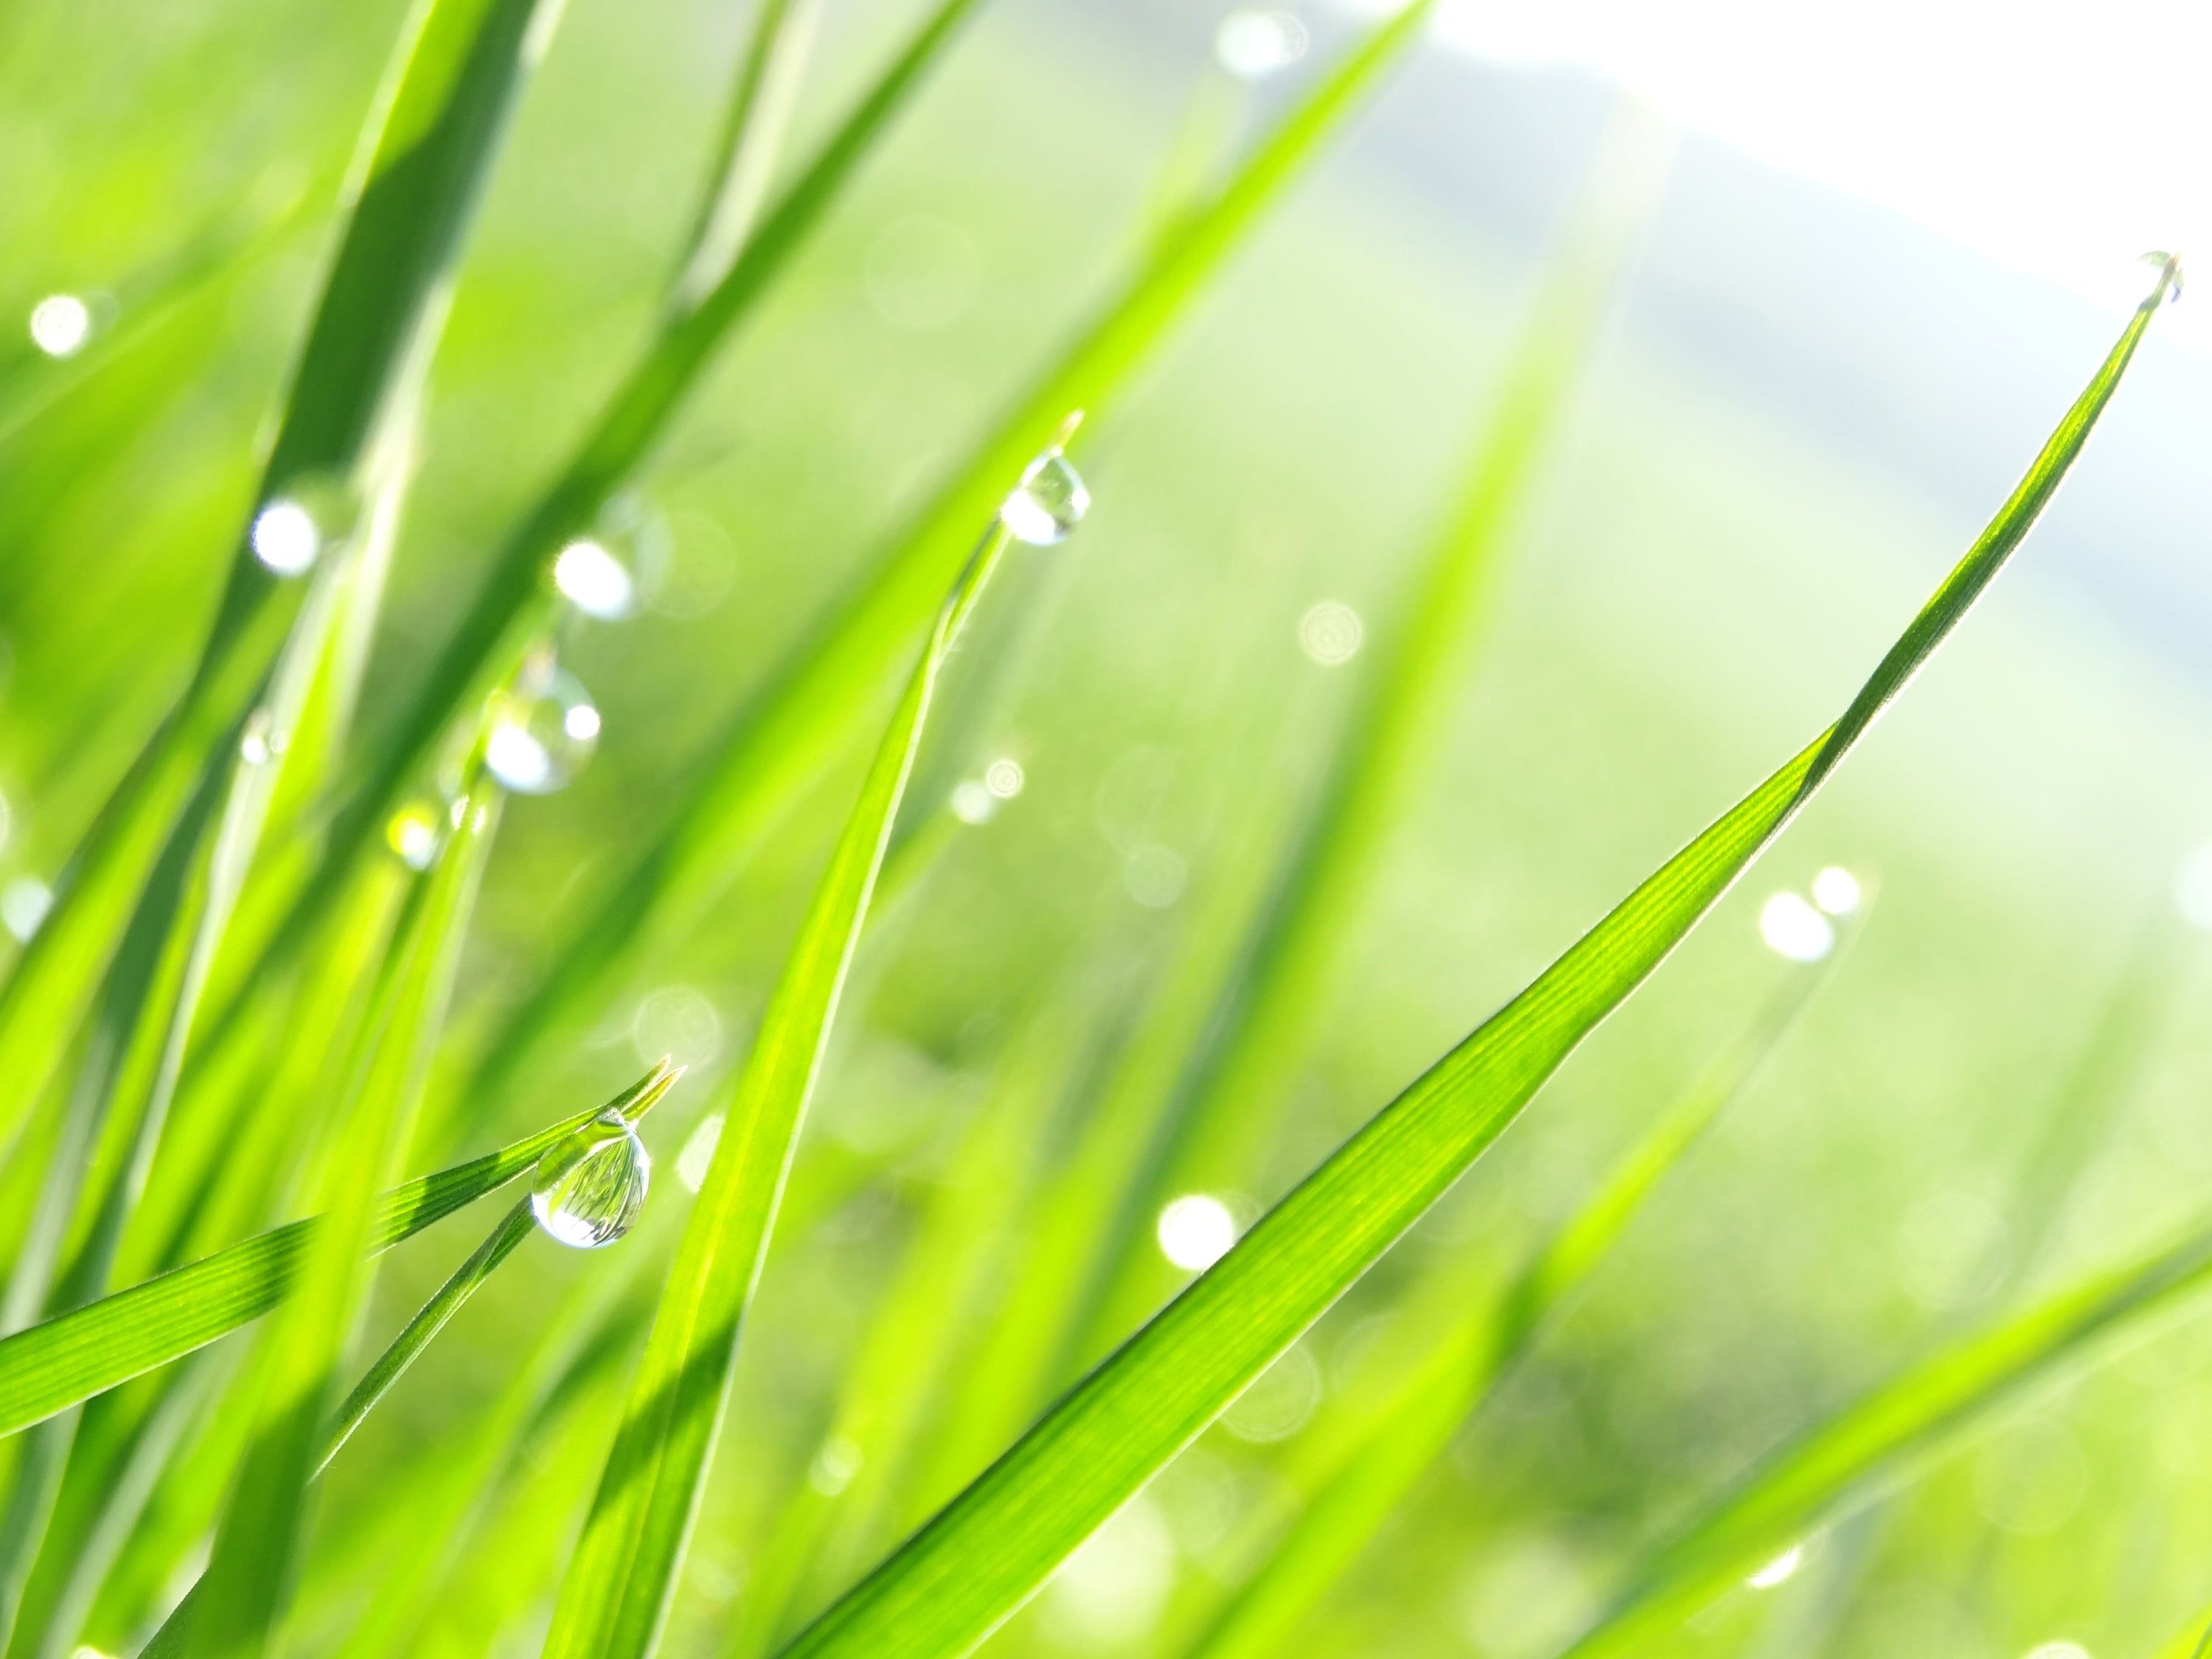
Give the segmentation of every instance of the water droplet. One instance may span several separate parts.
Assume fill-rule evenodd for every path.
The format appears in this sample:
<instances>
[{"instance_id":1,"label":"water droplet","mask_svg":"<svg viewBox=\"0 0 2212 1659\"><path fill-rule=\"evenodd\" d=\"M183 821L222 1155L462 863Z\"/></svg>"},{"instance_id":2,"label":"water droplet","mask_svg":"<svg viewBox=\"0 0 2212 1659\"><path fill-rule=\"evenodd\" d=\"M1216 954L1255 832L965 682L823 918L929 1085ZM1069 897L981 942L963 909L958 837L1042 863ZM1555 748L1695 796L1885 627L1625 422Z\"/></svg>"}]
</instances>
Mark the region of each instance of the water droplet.
<instances>
[{"instance_id":1,"label":"water droplet","mask_svg":"<svg viewBox=\"0 0 2212 1659\"><path fill-rule=\"evenodd\" d=\"M520 793L541 794L555 793L572 781L591 760L601 727L600 715L580 682L544 655L528 662L512 687L495 695L485 747L485 765L503 786Z\"/></svg>"},{"instance_id":2,"label":"water droplet","mask_svg":"<svg viewBox=\"0 0 2212 1659\"><path fill-rule=\"evenodd\" d=\"M1759 913L1759 926L1761 937L1770 948L1790 961L1802 963L1817 962L1827 955L1834 945L1834 927L1826 915L1795 891L1780 891L1770 896Z\"/></svg>"},{"instance_id":3,"label":"water droplet","mask_svg":"<svg viewBox=\"0 0 2212 1659\"><path fill-rule=\"evenodd\" d=\"M530 1202L540 1226L558 1243L577 1249L599 1249L623 1237L641 1214L649 1185L650 1159L634 1128L617 1111L602 1114L545 1153L536 1166Z\"/></svg>"},{"instance_id":4,"label":"water droplet","mask_svg":"<svg viewBox=\"0 0 2212 1659\"><path fill-rule=\"evenodd\" d=\"M37 302L29 313L28 332L36 349L52 358L66 358L74 355L88 343L94 331L94 317L87 301L76 295L63 293L48 295Z\"/></svg>"},{"instance_id":5,"label":"water droplet","mask_svg":"<svg viewBox=\"0 0 2212 1659\"><path fill-rule=\"evenodd\" d=\"M1079 475L1057 447L1047 451L1027 468L1018 485L1000 507L1000 518L1009 534L1030 545L1054 545L1066 539L1083 520L1091 504L1090 493Z\"/></svg>"},{"instance_id":6,"label":"water droplet","mask_svg":"<svg viewBox=\"0 0 2212 1659\"><path fill-rule=\"evenodd\" d=\"M1356 654L1364 641L1364 625L1356 610L1340 602L1331 600L1316 604L1301 617L1297 630L1300 647L1312 660L1325 666L1338 666Z\"/></svg>"},{"instance_id":7,"label":"water droplet","mask_svg":"<svg viewBox=\"0 0 2212 1659\"><path fill-rule=\"evenodd\" d=\"M1862 885L1850 871L1839 866L1829 866L1819 871L1811 884L1811 893L1815 907L1831 917L1843 917L1855 913L1863 900Z\"/></svg>"},{"instance_id":8,"label":"water droplet","mask_svg":"<svg viewBox=\"0 0 2212 1659\"><path fill-rule=\"evenodd\" d=\"M1306 53L1310 41L1304 26L1293 15L1277 10L1239 9L1224 16L1215 35L1216 58L1229 73L1245 81L1261 80L1298 62Z\"/></svg>"},{"instance_id":9,"label":"water droplet","mask_svg":"<svg viewBox=\"0 0 2212 1659\"><path fill-rule=\"evenodd\" d=\"M48 885L35 878L27 876L10 880L0 892L0 924L19 941L27 941L37 930L52 908L53 896Z\"/></svg>"},{"instance_id":10,"label":"water droplet","mask_svg":"<svg viewBox=\"0 0 2212 1659\"><path fill-rule=\"evenodd\" d=\"M967 778L956 785L949 796L949 807L955 817L969 825L980 825L988 822L995 816L1000 800L982 781Z\"/></svg>"},{"instance_id":11,"label":"water droplet","mask_svg":"<svg viewBox=\"0 0 2212 1659\"><path fill-rule=\"evenodd\" d=\"M266 501L255 515L248 536L254 554L265 568L280 577L303 574L325 553L343 544L354 535L360 516L359 495L341 478L328 475L311 475L293 480L283 490Z\"/></svg>"},{"instance_id":12,"label":"water droplet","mask_svg":"<svg viewBox=\"0 0 2212 1659\"><path fill-rule=\"evenodd\" d=\"M846 1490L859 1473L864 1458L860 1447L844 1437L834 1437L823 1443L809 1470L809 1483L824 1496L836 1496Z\"/></svg>"},{"instance_id":13,"label":"water droplet","mask_svg":"<svg viewBox=\"0 0 2212 1659\"><path fill-rule=\"evenodd\" d=\"M632 614L636 604L636 583L629 568L601 541L580 538L564 545L554 561L551 577L557 590L580 612L599 621L618 621Z\"/></svg>"},{"instance_id":14,"label":"water droplet","mask_svg":"<svg viewBox=\"0 0 2212 1659\"><path fill-rule=\"evenodd\" d=\"M1164 1255L1176 1267L1195 1272L1208 1268L1235 1244L1238 1231L1231 1212L1219 1199L1203 1194L1190 1194L1173 1199L1162 1209L1156 1223L1156 1239Z\"/></svg>"},{"instance_id":15,"label":"water droplet","mask_svg":"<svg viewBox=\"0 0 2212 1659\"><path fill-rule=\"evenodd\" d=\"M1804 1556L1804 1546L1794 1545L1748 1576L1745 1581L1747 1586L1755 1589L1767 1589L1778 1586L1792 1577L1802 1565Z\"/></svg>"},{"instance_id":16,"label":"water droplet","mask_svg":"<svg viewBox=\"0 0 2212 1659\"><path fill-rule=\"evenodd\" d=\"M404 806L393 814L386 827L386 841L392 851L410 868L418 871L426 870L434 860L440 843L440 814L427 803L415 802Z\"/></svg>"},{"instance_id":17,"label":"water droplet","mask_svg":"<svg viewBox=\"0 0 2212 1659\"><path fill-rule=\"evenodd\" d=\"M982 781L989 794L1000 800L1011 799L1019 795L1025 786L1025 773L1019 763L1009 757L1002 757L992 762L985 769Z\"/></svg>"},{"instance_id":18,"label":"water droplet","mask_svg":"<svg viewBox=\"0 0 2212 1659\"><path fill-rule=\"evenodd\" d=\"M276 730L272 716L266 708L257 708L249 716L242 732L240 747L242 759L249 766L264 765L284 749L283 734Z\"/></svg>"},{"instance_id":19,"label":"water droplet","mask_svg":"<svg viewBox=\"0 0 2212 1659\"><path fill-rule=\"evenodd\" d=\"M2140 257L2143 264L2163 269L2172 261L2172 271L2163 286L2163 304L2176 303L2181 296L2183 287L2183 272L2180 264L2172 254L2161 251L2152 251Z\"/></svg>"}]
</instances>

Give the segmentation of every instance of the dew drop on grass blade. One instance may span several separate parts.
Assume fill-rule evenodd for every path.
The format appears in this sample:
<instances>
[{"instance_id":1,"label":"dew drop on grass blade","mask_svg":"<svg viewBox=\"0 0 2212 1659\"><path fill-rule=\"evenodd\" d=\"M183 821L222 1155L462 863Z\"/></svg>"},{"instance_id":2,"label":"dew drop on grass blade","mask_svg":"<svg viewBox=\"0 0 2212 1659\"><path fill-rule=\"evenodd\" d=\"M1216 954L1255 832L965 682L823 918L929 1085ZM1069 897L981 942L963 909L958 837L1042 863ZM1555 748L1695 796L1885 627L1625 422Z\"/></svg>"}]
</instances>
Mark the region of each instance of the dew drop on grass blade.
<instances>
[{"instance_id":1,"label":"dew drop on grass blade","mask_svg":"<svg viewBox=\"0 0 2212 1659\"><path fill-rule=\"evenodd\" d=\"M1023 1603L1054 1569L1213 1419L1458 1179L1577 1045L1658 965L1807 800L1964 615L2024 537L2080 451L2177 275L2172 263L1996 516L1897 641L1838 720L1694 839L1495 1016L1471 1033L1257 1223L1239 1243L1064 1399L979 1479L784 1650L793 1659L933 1659L968 1651Z\"/></svg>"}]
</instances>

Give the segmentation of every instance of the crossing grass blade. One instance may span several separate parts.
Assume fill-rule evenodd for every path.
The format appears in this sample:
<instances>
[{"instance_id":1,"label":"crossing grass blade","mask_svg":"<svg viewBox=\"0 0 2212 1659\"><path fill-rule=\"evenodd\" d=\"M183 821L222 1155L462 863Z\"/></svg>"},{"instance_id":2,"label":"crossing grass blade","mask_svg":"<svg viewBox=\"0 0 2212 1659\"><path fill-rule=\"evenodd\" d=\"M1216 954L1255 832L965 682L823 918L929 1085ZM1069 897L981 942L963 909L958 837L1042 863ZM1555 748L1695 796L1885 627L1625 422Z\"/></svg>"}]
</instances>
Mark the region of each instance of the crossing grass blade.
<instances>
[{"instance_id":1,"label":"crossing grass blade","mask_svg":"<svg viewBox=\"0 0 2212 1659\"><path fill-rule=\"evenodd\" d=\"M1240 971L1228 981L1206 1037L1173 1089L1139 1202L1125 1206L1120 1235L1105 1247L1120 1270L1103 1303L1088 1310L1087 1358L1123 1335L1172 1288L1167 1264L1142 1245L1140 1228L1174 1193L1232 1189L1249 1182L1251 1157L1273 1129L1324 1007L1346 931L1356 920L1367 880L1425 775L1441 723L1463 685L1506 554L1656 203L1671 155L1671 134L1637 106L1624 105L1602 143L1567 223L1495 405L1484 418L1455 502L1425 551L1395 624L1368 654L1373 665L1309 818L1285 855Z\"/></svg>"},{"instance_id":2,"label":"crossing grass blade","mask_svg":"<svg viewBox=\"0 0 2212 1659\"><path fill-rule=\"evenodd\" d=\"M726 1399L740 1328L767 1250L798 1135L943 664L1011 539L993 511L984 538L944 602L821 878L736 1086L710 1166L674 1260L591 1512L562 1586L545 1650L548 1659L642 1659L659 1639Z\"/></svg>"},{"instance_id":3,"label":"crossing grass blade","mask_svg":"<svg viewBox=\"0 0 2212 1659\"><path fill-rule=\"evenodd\" d=\"M1271 1211L1231 1250L1055 1407L985 1474L784 1650L793 1659L918 1659L969 1651L1031 1595L1051 1571L1235 1399L1463 1174L1582 1040L1650 974L1827 777L1978 598L2026 534L2073 463L2179 274L2170 260L2115 345L1996 516L1886 655L1838 721L1719 818L1503 1009L1464 1039Z\"/></svg>"},{"instance_id":4,"label":"crossing grass blade","mask_svg":"<svg viewBox=\"0 0 2212 1659\"><path fill-rule=\"evenodd\" d=\"M975 525L994 510L1007 480L1044 446L1069 409L1097 412L1122 389L1285 191L1418 36L1433 0L1413 0L1346 57L1260 147L1236 176L1177 229L965 459L915 521L893 538L856 594L795 651L721 732L662 830L550 955L552 972L489 1041L471 1094L490 1100L548 1033L567 1027L632 960L657 919L696 915L799 790L819 772L880 700L902 647L926 626L931 608L957 574Z\"/></svg>"},{"instance_id":5,"label":"crossing grass blade","mask_svg":"<svg viewBox=\"0 0 2212 1659\"><path fill-rule=\"evenodd\" d=\"M333 479L373 495L404 459L404 434L441 325L460 247L519 88L544 46L558 9L552 0L429 0L412 9L364 134L362 158L348 189L351 211L301 354L256 497L264 501L313 479ZM307 597L324 585L283 579L259 562L243 532L204 653L184 694L110 795L57 884L54 906L0 991L0 1145L8 1143L61 1057L60 1043L99 976L155 854L207 767L226 761Z\"/></svg>"},{"instance_id":6,"label":"crossing grass blade","mask_svg":"<svg viewBox=\"0 0 2212 1659\"><path fill-rule=\"evenodd\" d=\"M0 1435L12 1434L61 1410L192 1352L278 1306L291 1291L320 1218L312 1218L278 1227L216 1254L37 1325L0 1342ZM524 1175L553 1146L605 1109L620 1109L634 1118L665 1091L669 1073L659 1067L605 1107L574 1115L481 1158L401 1185L382 1194L371 1213L364 1249L380 1253Z\"/></svg>"},{"instance_id":7,"label":"crossing grass blade","mask_svg":"<svg viewBox=\"0 0 2212 1659\"><path fill-rule=\"evenodd\" d=\"M1683 1097L1656 1118L1569 1220L1537 1250L1503 1294L1488 1302L1470 1289L1465 1271L1444 1269L1427 1291L1413 1291L1407 1322L1417 1332L1443 1328L1408 1364L1379 1364L1370 1387L1331 1407L1292 1450L1269 1509L1292 1511L1287 1528L1240 1581L1232 1577L1226 1602L1188 1650L1188 1659L1249 1659L1280 1650L1445 1451L1468 1416L1602 1264L1650 1195L1683 1160L1784 1038L1827 972L1826 963L1784 982L1747 1031L1712 1062ZM1480 1310L1471 1318L1460 1312L1472 1301Z\"/></svg>"},{"instance_id":8,"label":"crossing grass blade","mask_svg":"<svg viewBox=\"0 0 2212 1659\"><path fill-rule=\"evenodd\" d=\"M1633 1651L1824 1523L1896 1483L1988 1421L1999 1407L2041 1380L2088 1362L2099 1349L2212 1283L2212 1229L2202 1229L2094 1277L1940 1350L1855 1402L1776 1455L1727 1498L1646 1561L1608 1612L1565 1651L1577 1659Z\"/></svg>"}]
</instances>

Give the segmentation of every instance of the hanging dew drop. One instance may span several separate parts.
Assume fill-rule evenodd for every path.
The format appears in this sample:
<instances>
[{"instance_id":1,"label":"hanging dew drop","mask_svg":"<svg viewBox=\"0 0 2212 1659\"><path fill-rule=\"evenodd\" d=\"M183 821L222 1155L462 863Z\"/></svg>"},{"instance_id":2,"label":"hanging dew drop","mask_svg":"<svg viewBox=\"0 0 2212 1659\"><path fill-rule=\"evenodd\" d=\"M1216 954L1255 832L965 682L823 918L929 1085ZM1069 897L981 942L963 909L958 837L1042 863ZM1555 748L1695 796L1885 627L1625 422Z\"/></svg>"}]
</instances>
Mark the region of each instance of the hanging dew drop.
<instances>
[{"instance_id":1,"label":"hanging dew drop","mask_svg":"<svg viewBox=\"0 0 2212 1659\"><path fill-rule=\"evenodd\" d=\"M322 556L352 538L361 514L358 496L343 479L325 475L313 475L294 480L283 491L270 499L257 513L249 531L249 542L258 560L274 574L288 577L301 574L312 568Z\"/></svg>"},{"instance_id":2,"label":"hanging dew drop","mask_svg":"<svg viewBox=\"0 0 2212 1659\"><path fill-rule=\"evenodd\" d=\"M520 794L547 794L566 787L589 763L602 726L599 714L580 680L544 657L527 663L513 686L495 695L484 753L485 765L502 786Z\"/></svg>"},{"instance_id":3,"label":"hanging dew drop","mask_svg":"<svg viewBox=\"0 0 2212 1659\"><path fill-rule=\"evenodd\" d=\"M1044 453L1025 471L1018 485L1000 507L1000 520L1013 538L1030 545L1050 546L1065 540L1083 520L1091 505L1090 491L1057 447Z\"/></svg>"},{"instance_id":4,"label":"hanging dew drop","mask_svg":"<svg viewBox=\"0 0 2212 1659\"><path fill-rule=\"evenodd\" d=\"M541 1228L557 1242L574 1249L598 1249L617 1241L630 1230L642 1210L649 1185L650 1159L633 1127L617 1111L606 1111L544 1154L534 1171L531 1200L533 1213Z\"/></svg>"}]
</instances>

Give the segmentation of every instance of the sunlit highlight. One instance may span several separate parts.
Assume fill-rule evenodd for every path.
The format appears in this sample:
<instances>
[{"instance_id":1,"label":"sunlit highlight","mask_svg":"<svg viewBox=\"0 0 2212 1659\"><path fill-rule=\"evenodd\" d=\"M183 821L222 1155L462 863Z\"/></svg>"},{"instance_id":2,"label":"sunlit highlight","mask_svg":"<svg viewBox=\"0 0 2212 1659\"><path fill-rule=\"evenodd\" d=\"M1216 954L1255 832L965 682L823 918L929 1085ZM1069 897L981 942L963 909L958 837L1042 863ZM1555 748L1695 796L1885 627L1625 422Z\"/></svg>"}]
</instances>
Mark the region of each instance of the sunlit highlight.
<instances>
[{"instance_id":1,"label":"sunlit highlight","mask_svg":"<svg viewBox=\"0 0 2212 1659\"><path fill-rule=\"evenodd\" d=\"M58 359L73 356L87 343L92 332L93 320L89 307L82 298L70 294L56 294L40 300L29 313L28 331L33 343L44 355Z\"/></svg>"},{"instance_id":2,"label":"sunlit highlight","mask_svg":"<svg viewBox=\"0 0 2212 1659\"><path fill-rule=\"evenodd\" d=\"M1237 1241L1237 1229L1232 1214L1218 1199L1200 1193L1177 1197L1162 1208L1156 1226L1157 1241L1164 1257L1176 1267L1194 1272L1203 1271L1225 1255Z\"/></svg>"},{"instance_id":3,"label":"sunlit highlight","mask_svg":"<svg viewBox=\"0 0 2212 1659\"><path fill-rule=\"evenodd\" d=\"M618 621L633 612L636 597L635 584L628 568L603 544L589 539L577 539L563 547L555 559L551 574L556 589L583 614L601 621Z\"/></svg>"},{"instance_id":4,"label":"sunlit highlight","mask_svg":"<svg viewBox=\"0 0 2212 1659\"><path fill-rule=\"evenodd\" d=\"M1790 961L1802 963L1817 962L1828 955L1835 942L1834 927L1827 916L1796 892L1784 890L1773 894L1761 908L1759 924L1761 937L1770 948Z\"/></svg>"},{"instance_id":5,"label":"sunlit highlight","mask_svg":"<svg viewBox=\"0 0 2212 1659\"><path fill-rule=\"evenodd\" d=\"M1815 907L1830 916L1840 918L1855 913L1863 901L1862 884L1849 870L1838 866L1831 866L1820 870L1811 884L1811 894Z\"/></svg>"},{"instance_id":6,"label":"sunlit highlight","mask_svg":"<svg viewBox=\"0 0 2212 1659\"><path fill-rule=\"evenodd\" d=\"M1796 1574L1802 1565L1804 1552L1803 1545L1794 1545L1747 1577L1745 1582L1749 1588L1763 1589L1772 1588L1785 1583Z\"/></svg>"}]
</instances>

